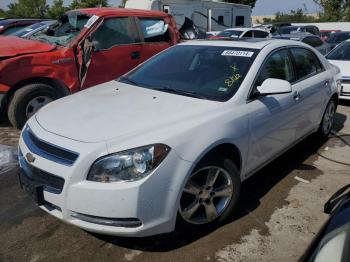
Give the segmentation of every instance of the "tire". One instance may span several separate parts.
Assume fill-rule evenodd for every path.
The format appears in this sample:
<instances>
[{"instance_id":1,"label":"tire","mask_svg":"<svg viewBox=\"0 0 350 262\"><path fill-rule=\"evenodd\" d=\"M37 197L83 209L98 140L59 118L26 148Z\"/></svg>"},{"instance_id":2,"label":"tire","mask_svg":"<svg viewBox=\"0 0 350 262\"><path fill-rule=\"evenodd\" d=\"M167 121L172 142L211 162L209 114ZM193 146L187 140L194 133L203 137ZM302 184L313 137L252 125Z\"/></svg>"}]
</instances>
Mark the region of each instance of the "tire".
<instances>
[{"instance_id":1,"label":"tire","mask_svg":"<svg viewBox=\"0 0 350 262\"><path fill-rule=\"evenodd\" d=\"M217 156L213 157L209 157L199 163L186 183L181 195L180 206L178 212L177 227L181 229L200 229L218 226L224 222L232 213L237 203L240 194L241 186L241 181L237 167L231 159L221 156ZM225 190L218 190L224 188L224 185L227 189L226 192L228 196L230 185L232 190L231 195L227 198L223 196L217 196ZM199 205L198 209L190 217L192 211L189 207L193 206L198 203ZM217 179L214 179L214 184L208 183L209 172L211 173L211 177ZM213 203L216 212L212 212ZM228 182L227 178L229 178L231 185ZM200 188L200 192L198 192L198 185Z\"/></svg>"},{"instance_id":2,"label":"tire","mask_svg":"<svg viewBox=\"0 0 350 262\"><path fill-rule=\"evenodd\" d=\"M19 129L23 127L30 116L43 106L47 104L46 102L50 102L57 99L61 97L57 91L51 86L46 84L40 83L35 83L24 86L16 91L13 96L9 104L7 112L10 123L15 127ZM36 101L37 107L30 106ZM34 109L37 108L37 110Z\"/></svg>"},{"instance_id":3,"label":"tire","mask_svg":"<svg viewBox=\"0 0 350 262\"><path fill-rule=\"evenodd\" d=\"M322 118L320 125L316 134L318 138L324 139L328 137L332 130L333 123L334 121L334 117L336 112L337 106L335 99L331 99L328 104Z\"/></svg>"}]
</instances>

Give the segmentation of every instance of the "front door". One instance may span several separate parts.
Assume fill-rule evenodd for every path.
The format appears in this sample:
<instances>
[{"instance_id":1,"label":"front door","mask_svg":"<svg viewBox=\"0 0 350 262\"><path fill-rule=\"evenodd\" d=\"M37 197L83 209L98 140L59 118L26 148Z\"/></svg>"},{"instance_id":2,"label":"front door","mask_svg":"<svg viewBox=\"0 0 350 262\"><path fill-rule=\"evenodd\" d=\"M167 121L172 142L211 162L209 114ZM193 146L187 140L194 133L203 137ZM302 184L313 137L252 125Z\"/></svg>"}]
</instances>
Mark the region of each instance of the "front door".
<instances>
[{"instance_id":1,"label":"front door","mask_svg":"<svg viewBox=\"0 0 350 262\"><path fill-rule=\"evenodd\" d=\"M93 33L89 37L89 41L92 47L90 60L87 68L86 74L82 80L82 89L89 87L115 79L120 76L129 71L145 60L141 56L141 47L138 32L134 18L125 17L106 18Z\"/></svg>"},{"instance_id":2,"label":"front door","mask_svg":"<svg viewBox=\"0 0 350 262\"><path fill-rule=\"evenodd\" d=\"M255 96L248 102L250 135L249 149L246 166L247 166L247 173L251 172L272 158L280 152L285 149L294 142L297 122L297 117L296 113L298 104L293 97L293 93L279 94L263 96ZM256 88L262 84L264 80L271 78L282 79L294 83L295 77L292 61L287 49L276 51L270 55L262 67L255 82L252 93L256 93Z\"/></svg>"}]
</instances>

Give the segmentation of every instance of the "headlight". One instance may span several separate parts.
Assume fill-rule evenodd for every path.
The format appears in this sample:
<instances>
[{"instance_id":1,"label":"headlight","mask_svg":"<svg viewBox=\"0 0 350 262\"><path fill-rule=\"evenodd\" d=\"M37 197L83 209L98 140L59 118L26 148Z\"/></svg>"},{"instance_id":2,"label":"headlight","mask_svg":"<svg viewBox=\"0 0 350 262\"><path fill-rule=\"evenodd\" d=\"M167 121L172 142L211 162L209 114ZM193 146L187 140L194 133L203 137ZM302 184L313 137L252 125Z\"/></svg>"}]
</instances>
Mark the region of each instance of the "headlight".
<instances>
[{"instance_id":1,"label":"headlight","mask_svg":"<svg viewBox=\"0 0 350 262\"><path fill-rule=\"evenodd\" d=\"M163 160L166 157L170 150L168 146L161 144L155 144L125 151L104 157L97 160L92 166L88 175L88 180L92 181L108 183L108 182L127 181L136 181L145 177L153 171Z\"/></svg>"}]
</instances>

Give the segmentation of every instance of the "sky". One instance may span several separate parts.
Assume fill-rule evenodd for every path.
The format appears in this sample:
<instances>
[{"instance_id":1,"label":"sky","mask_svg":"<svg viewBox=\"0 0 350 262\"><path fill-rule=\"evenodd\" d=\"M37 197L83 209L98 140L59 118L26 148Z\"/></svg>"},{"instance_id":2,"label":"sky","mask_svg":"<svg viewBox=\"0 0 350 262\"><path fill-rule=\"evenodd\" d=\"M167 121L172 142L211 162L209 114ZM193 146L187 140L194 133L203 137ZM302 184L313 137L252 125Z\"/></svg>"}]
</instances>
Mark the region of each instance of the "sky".
<instances>
[{"instance_id":1,"label":"sky","mask_svg":"<svg viewBox=\"0 0 350 262\"><path fill-rule=\"evenodd\" d=\"M253 15L272 15L279 11L284 12L288 12L295 9L299 8L303 8L305 3L308 13L316 13L318 10L318 8L312 0L257 0L255 8L253 10ZM5 9L9 3L15 2L15 0L0 0L0 8ZM109 5L118 6L121 0L109 0ZM64 2L67 6L72 1L70 0L64 0ZM52 3L52 0L47 0L48 4Z\"/></svg>"}]
</instances>

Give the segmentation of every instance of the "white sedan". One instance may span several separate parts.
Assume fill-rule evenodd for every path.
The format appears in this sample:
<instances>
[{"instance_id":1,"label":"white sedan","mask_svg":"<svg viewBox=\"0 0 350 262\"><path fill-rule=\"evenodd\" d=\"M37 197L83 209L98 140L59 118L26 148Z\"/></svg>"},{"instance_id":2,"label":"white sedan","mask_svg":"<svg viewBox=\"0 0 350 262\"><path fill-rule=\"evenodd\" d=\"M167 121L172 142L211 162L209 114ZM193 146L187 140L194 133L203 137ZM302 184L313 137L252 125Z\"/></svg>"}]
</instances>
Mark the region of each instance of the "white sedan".
<instances>
[{"instance_id":1,"label":"white sedan","mask_svg":"<svg viewBox=\"0 0 350 262\"><path fill-rule=\"evenodd\" d=\"M330 63L334 64L340 68L342 77L341 78L340 97L341 99L350 100L350 40L347 40L339 45L329 53L326 57Z\"/></svg>"},{"instance_id":2,"label":"white sedan","mask_svg":"<svg viewBox=\"0 0 350 262\"><path fill-rule=\"evenodd\" d=\"M338 101L337 80L339 76L339 69L329 63L319 52L305 44L288 40L250 41L195 41L180 44L164 51L117 80L103 84L49 104L28 121L22 132L19 144L19 155L21 168L20 179L22 187L30 193L41 208L59 219L89 231L120 236L147 236L173 231L176 224L193 229L211 225L217 225L226 220L237 204L242 182L308 135L315 133L324 138L330 133Z\"/></svg>"}]
</instances>

